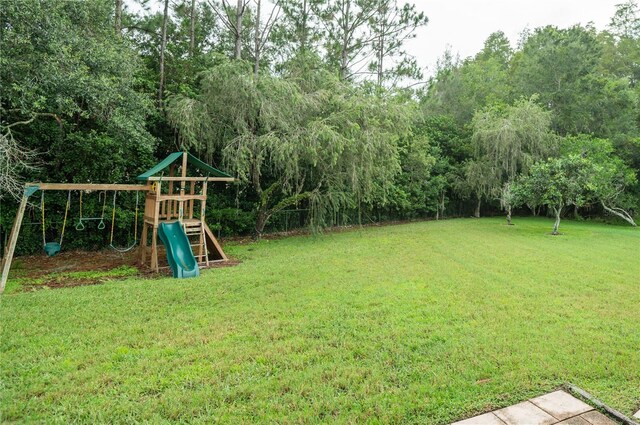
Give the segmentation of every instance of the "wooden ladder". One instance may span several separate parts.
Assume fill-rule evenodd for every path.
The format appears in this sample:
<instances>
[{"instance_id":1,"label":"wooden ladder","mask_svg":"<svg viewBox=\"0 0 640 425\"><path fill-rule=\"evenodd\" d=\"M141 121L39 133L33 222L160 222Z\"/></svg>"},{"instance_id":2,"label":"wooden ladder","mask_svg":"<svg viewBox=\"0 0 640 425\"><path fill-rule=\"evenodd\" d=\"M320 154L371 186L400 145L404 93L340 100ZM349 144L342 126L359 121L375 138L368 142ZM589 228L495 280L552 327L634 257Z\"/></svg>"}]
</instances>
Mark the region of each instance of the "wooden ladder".
<instances>
[{"instance_id":1,"label":"wooden ladder","mask_svg":"<svg viewBox=\"0 0 640 425\"><path fill-rule=\"evenodd\" d=\"M190 245L199 265L209 266L209 255L206 242L205 228L202 221L186 221L182 223L186 235L190 242ZM191 244L192 237L197 237L197 242Z\"/></svg>"}]
</instances>

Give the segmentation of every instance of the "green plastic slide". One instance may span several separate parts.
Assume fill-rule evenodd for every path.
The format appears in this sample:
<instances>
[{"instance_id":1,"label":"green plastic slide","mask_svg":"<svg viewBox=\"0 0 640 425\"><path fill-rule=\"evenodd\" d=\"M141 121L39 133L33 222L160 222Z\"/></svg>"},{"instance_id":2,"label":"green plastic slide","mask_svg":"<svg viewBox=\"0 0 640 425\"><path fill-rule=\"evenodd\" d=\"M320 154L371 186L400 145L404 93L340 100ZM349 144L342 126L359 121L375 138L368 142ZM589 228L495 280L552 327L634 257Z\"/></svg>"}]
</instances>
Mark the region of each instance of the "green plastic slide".
<instances>
[{"instance_id":1,"label":"green plastic slide","mask_svg":"<svg viewBox=\"0 0 640 425\"><path fill-rule=\"evenodd\" d=\"M180 222L177 221L168 223L164 222L160 223L158 230L158 234L162 242L166 248L168 262L172 270L174 278L182 278L195 277L199 276L199 268L196 260L193 254L187 235L186 235Z\"/></svg>"}]
</instances>

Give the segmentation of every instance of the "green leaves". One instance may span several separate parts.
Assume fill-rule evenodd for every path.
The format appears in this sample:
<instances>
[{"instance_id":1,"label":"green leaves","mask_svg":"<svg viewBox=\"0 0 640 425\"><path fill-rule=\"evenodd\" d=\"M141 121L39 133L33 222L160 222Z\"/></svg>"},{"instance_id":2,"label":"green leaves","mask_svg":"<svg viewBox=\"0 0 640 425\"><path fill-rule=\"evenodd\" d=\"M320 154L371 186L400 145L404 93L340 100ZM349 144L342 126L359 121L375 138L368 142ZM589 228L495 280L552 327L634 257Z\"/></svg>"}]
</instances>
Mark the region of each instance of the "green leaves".
<instances>
[{"instance_id":1,"label":"green leaves","mask_svg":"<svg viewBox=\"0 0 640 425\"><path fill-rule=\"evenodd\" d=\"M255 78L246 62L225 61L203 75L199 93L195 99L178 96L170 98L167 109L170 122L177 127L184 143L202 152L221 154L227 168L233 171L244 184L249 185L256 196L255 203L259 220L267 220L273 213L293 203L310 202L312 211L323 213L309 217L313 224L330 223L332 214L358 203L382 202L400 169L398 149L398 140L408 134L415 110L400 97L374 95L340 82L329 74L320 71L302 87L296 81L263 73ZM309 81L319 82L313 88L308 85ZM264 222L255 228L261 233Z\"/></svg>"}]
</instances>

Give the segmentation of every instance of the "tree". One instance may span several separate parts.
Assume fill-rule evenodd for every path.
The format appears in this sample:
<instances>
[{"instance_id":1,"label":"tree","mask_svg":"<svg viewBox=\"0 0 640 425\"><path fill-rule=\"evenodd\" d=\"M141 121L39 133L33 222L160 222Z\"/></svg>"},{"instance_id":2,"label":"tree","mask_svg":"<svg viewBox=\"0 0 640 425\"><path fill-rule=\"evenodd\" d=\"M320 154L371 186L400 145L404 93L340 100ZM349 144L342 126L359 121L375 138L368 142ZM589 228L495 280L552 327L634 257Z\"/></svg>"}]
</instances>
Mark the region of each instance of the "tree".
<instances>
[{"instance_id":1,"label":"tree","mask_svg":"<svg viewBox=\"0 0 640 425\"><path fill-rule=\"evenodd\" d=\"M310 93L302 92L295 82L262 73L256 78L243 62L231 63L224 61L204 75L198 95L194 98L179 96L173 97L168 111L171 122L176 126L185 145L206 153L220 152L224 162L254 193L255 217L255 236L260 236L270 218L280 210L305 201L311 210L310 220L316 225L324 224L339 210L370 202L374 196L383 197L399 170L397 141L409 128L407 113L401 103L371 96L347 87L325 74L322 86Z\"/></svg>"},{"instance_id":2,"label":"tree","mask_svg":"<svg viewBox=\"0 0 640 425\"><path fill-rule=\"evenodd\" d=\"M484 189L479 193L490 194L497 198L509 192L503 186L514 181L517 176L522 173L526 174L531 165L550 154L554 148L555 140L549 128L551 119L550 114L546 112L531 99L518 101L514 105L504 108L492 107L475 114L472 124L475 153L475 169L481 170L468 175L475 186ZM511 208L507 207L507 222L511 225Z\"/></svg>"},{"instance_id":3,"label":"tree","mask_svg":"<svg viewBox=\"0 0 640 425\"><path fill-rule=\"evenodd\" d=\"M637 184L637 179L635 173L618 160L614 160L600 164L596 164L591 181L594 196L600 203L606 212L622 219L634 227L637 227L632 214L627 207L633 202L625 192L628 187Z\"/></svg>"},{"instance_id":4,"label":"tree","mask_svg":"<svg viewBox=\"0 0 640 425\"><path fill-rule=\"evenodd\" d=\"M564 157L557 158L537 163L532 166L529 174L521 176L511 187L514 205L524 203L534 206L546 206L553 211L555 219L552 234L558 235L562 213L566 207L573 205L582 206L589 200L589 184L590 174L593 169L592 164L586 159L577 155L572 155Z\"/></svg>"},{"instance_id":5,"label":"tree","mask_svg":"<svg viewBox=\"0 0 640 425\"><path fill-rule=\"evenodd\" d=\"M448 51L441 59L435 76L429 83L426 95L421 99L429 114L441 115L445 114L454 117L460 125L469 123L476 112L492 105L506 104L511 103L513 89L511 88L509 61L512 55L508 39L501 32L491 34L485 42L483 50L474 58L470 58L461 62Z\"/></svg>"},{"instance_id":6,"label":"tree","mask_svg":"<svg viewBox=\"0 0 640 425\"><path fill-rule=\"evenodd\" d=\"M167 30L169 18L169 0L164 0L164 4L162 24L161 35L160 55L159 68L159 80L158 103L161 109L163 105L164 95L165 71L165 55L167 48Z\"/></svg>"},{"instance_id":7,"label":"tree","mask_svg":"<svg viewBox=\"0 0 640 425\"><path fill-rule=\"evenodd\" d=\"M627 165L617 156L612 141L583 135L563 139L561 146L562 155L579 155L588 160L592 167L590 174L589 185L591 196L591 201L601 205L606 212L622 219L636 227L631 210L634 206L634 200L629 195L629 189L637 186L638 181L634 170Z\"/></svg>"},{"instance_id":8,"label":"tree","mask_svg":"<svg viewBox=\"0 0 640 425\"><path fill-rule=\"evenodd\" d=\"M482 201L491 199L495 197L501 185L501 177L494 166L485 158L476 158L465 163L464 168L464 179L458 190L465 194L469 192L475 195L476 200L476 204L474 212L474 217L478 218L480 217ZM510 221L510 213L507 216L508 224Z\"/></svg>"},{"instance_id":9,"label":"tree","mask_svg":"<svg viewBox=\"0 0 640 425\"><path fill-rule=\"evenodd\" d=\"M640 13L637 1L635 0L627 0L626 2L616 5L616 11L610 22L609 26L615 36L621 38L636 39L640 38Z\"/></svg>"},{"instance_id":10,"label":"tree","mask_svg":"<svg viewBox=\"0 0 640 425\"><path fill-rule=\"evenodd\" d=\"M5 2L0 16L2 32L2 54L0 58L0 84L4 93L0 102L1 132L10 140L14 138L21 150L39 152L41 161L51 164L50 168L38 170L60 181L69 181L89 175L109 181L125 178L148 165L155 142L145 128L145 120L151 108L147 96L140 93L135 85L137 76L141 69L139 61L125 40L114 32L112 21L113 5L111 0L88 2L70 2L62 0L53 0L45 2ZM109 142L114 163L124 158L138 157L138 165L129 160L116 174L112 167L105 176L96 171L109 162L103 159L93 162L83 156L70 141L92 133L98 135ZM30 178L42 177L35 174L31 169ZM86 141L82 149L88 148ZM88 161L78 161L79 157Z\"/></svg>"},{"instance_id":11,"label":"tree","mask_svg":"<svg viewBox=\"0 0 640 425\"><path fill-rule=\"evenodd\" d=\"M262 25L261 9L262 5L262 0L254 0L256 5L255 11L254 24L253 50L254 62L254 74L257 78L259 71L261 59L265 45L269 39L272 30L279 17L281 9L277 1L273 7L266 22Z\"/></svg>"},{"instance_id":12,"label":"tree","mask_svg":"<svg viewBox=\"0 0 640 425\"><path fill-rule=\"evenodd\" d=\"M505 68L508 67L514 53L508 38L501 30L488 35L490 36L485 40L483 48L476 56L474 60L486 61L491 60L495 60Z\"/></svg>"},{"instance_id":13,"label":"tree","mask_svg":"<svg viewBox=\"0 0 640 425\"><path fill-rule=\"evenodd\" d=\"M561 136L573 134L593 134L599 137L611 137L616 134L634 132L636 127L635 118L635 106L637 96L629 86L629 80L617 76L602 68L606 46L593 27L574 26L567 29L548 27L537 29L525 40L521 51L516 54L512 64L514 88L515 94L527 97L537 95L541 104L553 112L552 127Z\"/></svg>"},{"instance_id":14,"label":"tree","mask_svg":"<svg viewBox=\"0 0 640 425\"><path fill-rule=\"evenodd\" d=\"M421 73L415 61L404 49L406 41L415 38L417 28L427 25L429 18L422 12L418 12L414 4L407 3L400 6L396 0L377 0L377 10L371 20L371 48L374 59L369 66L370 70L374 73L378 86L382 86L386 82L391 80L395 83L400 78L421 78ZM389 61L396 61L389 67Z\"/></svg>"},{"instance_id":15,"label":"tree","mask_svg":"<svg viewBox=\"0 0 640 425\"><path fill-rule=\"evenodd\" d=\"M120 36L122 32L122 20L123 4L123 0L115 0L115 6L114 23L114 27L116 34Z\"/></svg>"},{"instance_id":16,"label":"tree","mask_svg":"<svg viewBox=\"0 0 640 425\"><path fill-rule=\"evenodd\" d=\"M336 69L341 80L346 80L362 73L363 70L367 69L369 56L368 49L373 39L370 26L370 22L378 12L377 0L336 0L314 5L314 12L320 19L321 23L324 27L326 36L325 47L329 64Z\"/></svg>"},{"instance_id":17,"label":"tree","mask_svg":"<svg viewBox=\"0 0 640 425\"><path fill-rule=\"evenodd\" d=\"M459 200L467 198L469 194L463 182L463 178L465 163L471 157L470 132L464 127L459 126L450 116L428 116L422 118L414 125L413 133L417 138L424 137L429 141L429 156L433 158L434 162L424 188L426 207L426 212L435 212L437 220L443 216L450 202L455 199Z\"/></svg>"},{"instance_id":18,"label":"tree","mask_svg":"<svg viewBox=\"0 0 640 425\"><path fill-rule=\"evenodd\" d=\"M282 9L283 15L281 22L277 22L274 29L275 36L280 50L286 51L285 58L299 54L307 54L313 51L317 51L317 44L322 38L324 34L318 21L318 17L315 12L320 10L320 5L324 0L281 0L279 3Z\"/></svg>"},{"instance_id":19,"label":"tree","mask_svg":"<svg viewBox=\"0 0 640 425\"><path fill-rule=\"evenodd\" d=\"M195 53L195 48L196 42L195 38L196 16L197 16L196 11L196 0L191 0L189 26L190 30L189 33L190 37L189 38L190 42L189 43L189 55L192 60Z\"/></svg>"},{"instance_id":20,"label":"tree","mask_svg":"<svg viewBox=\"0 0 640 425\"><path fill-rule=\"evenodd\" d=\"M232 7L227 0L222 0L221 5L213 1L209 0L212 8L229 31L233 39L234 50L233 51L233 58L237 60L242 59L242 47L244 39L244 23L245 15L250 0L237 0L235 7Z\"/></svg>"}]
</instances>

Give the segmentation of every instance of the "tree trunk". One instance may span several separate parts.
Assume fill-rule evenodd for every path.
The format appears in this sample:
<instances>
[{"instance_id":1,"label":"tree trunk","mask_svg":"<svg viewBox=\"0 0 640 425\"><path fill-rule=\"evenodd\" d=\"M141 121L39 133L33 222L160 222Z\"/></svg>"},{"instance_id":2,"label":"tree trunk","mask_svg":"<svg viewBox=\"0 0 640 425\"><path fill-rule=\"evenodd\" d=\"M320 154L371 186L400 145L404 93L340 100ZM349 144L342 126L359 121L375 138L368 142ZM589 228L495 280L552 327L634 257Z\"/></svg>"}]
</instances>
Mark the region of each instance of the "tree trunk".
<instances>
[{"instance_id":1,"label":"tree trunk","mask_svg":"<svg viewBox=\"0 0 640 425\"><path fill-rule=\"evenodd\" d=\"M377 71L377 76L378 86L382 87L384 80L383 70L384 52L384 36L381 34L379 37L379 45Z\"/></svg>"},{"instance_id":2,"label":"tree trunk","mask_svg":"<svg viewBox=\"0 0 640 425\"><path fill-rule=\"evenodd\" d=\"M507 210L507 214L506 218L507 222L507 225L513 225L512 222L512 208L509 204L506 209Z\"/></svg>"},{"instance_id":3,"label":"tree trunk","mask_svg":"<svg viewBox=\"0 0 640 425\"><path fill-rule=\"evenodd\" d=\"M259 72L260 61L261 49L261 39L260 28L261 20L260 22L261 8L261 0L256 0L256 12L254 34L254 77L257 79Z\"/></svg>"},{"instance_id":4,"label":"tree trunk","mask_svg":"<svg viewBox=\"0 0 640 425\"><path fill-rule=\"evenodd\" d=\"M258 210L256 220L255 228L255 232L253 238L255 240L259 240L264 232L264 229L269 218L268 210L266 205L261 205Z\"/></svg>"},{"instance_id":5,"label":"tree trunk","mask_svg":"<svg viewBox=\"0 0 640 425\"><path fill-rule=\"evenodd\" d=\"M301 51L306 51L307 47L308 39L308 27L307 29L308 21L308 13L309 15L307 0L304 0L302 7L303 11L302 20L302 32L300 35L300 43Z\"/></svg>"},{"instance_id":6,"label":"tree trunk","mask_svg":"<svg viewBox=\"0 0 640 425\"><path fill-rule=\"evenodd\" d=\"M244 0L237 0L236 17L234 40L235 44L234 59L240 60L242 56L242 29L244 9Z\"/></svg>"},{"instance_id":7,"label":"tree trunk","mask_svg":"<svg viewBox=\"0 0 640 425\"><path fill-rule=\"evenodd\" d=\"M160 59L160 72L159 70L160 78L158 96L158 103L161 109L163 106L164 89L165 77L165 55L167 43L167 34L168 16L168 12L169 0L165 0L164 3L163 19L162 28L161 38Z\"/></svg>"},{"instance_id":8,"label":"tree trunk","mask_svg":"<svg viewBox=\"0 0 640 425\"><path fill-rule=\"evenodd\" d=\"M481 200L480 196L479 198L478 196L477 201L476 208L474 213L474 217L476 218L480 218Z\"/></svg>"},{"instance_id":9,"label":"tree trunk","mask_svg":"<svg viewBox=\"0 0 640 425\"><path fill-rule=\"evenodd\" d=\"M605 203L601 201L601 204L606 211L621 218L630 224L634 227L637 227L637 225L630 214L626 211L621 208L612 207L608 207Z\"/></svg>"},{"instance_id":10,"label":"tree trunk","mask_svg":"<svg viewBox=\"0 0 640 425\"><path fill-rule=\"evenodd\" d=\"M308 198L311 194L309 192L293 194L281 200L276 204L271 207L268 206L271 204L273 194L278 192L278 190L282 188L281 183L275 182L270 187L263 191L260 188L260 204L258 205L255 228L254 239L259 240L268 221L273 215L292 205L296 205L301 201Z\"/></svg>"},{"instance_id":11,"label":"tree trunk","mask_svg":"<svg viewBox=\"0 0 640 425\"><path fill-rule=\"evenodd\" d=\"M344 81L347 79L348 67L348 53L350 34L351 29L349 25L350 19L350 10L351 2L346 0L343 4L343 14L342 18L343 20L341 28L343 32L342 37L342 42L340 60L340 79Z\"/></svg>"},{"instance_id":12,"label":"tree trunk","mask_svg":"<svg viewBox=\"0 0 640 425\"><path fill-rule=\"evenodd\" d=\"M379 29L380 33L378 37L377 68L377 78L378 86L382 86L384 81L384 69L383 65L385 54L385 37L386 29L385 24L386 20L386 16L388 12L386 4L382 3L381 4L378 10L379 19L381 23L381 27Z\"/></svg>"},{"instance_id":13,"label":"tree trunk","mask_svg":"<svg viewBox=\"0 0 640 425\"><path fill-rule=\"evenodd\" d=\"M575 219L579 219L581 218L578 211L578 205L574 205L574 217Z\"/></svg>"},{"instance_id":14,"label":"tree trunk","mask_svg":"<svg viewBox=\"0 0 640 425\"><path fill-rule=\"evenodd\" d=\"M560 222L561 218L562 207L553 207L553 208L555 215L555 221L553 229L552 235L559 235L558 229L559 229Z\"/></svg>"},{"instance_id":15,"label":"tree trunk","mask_svg":"<svg viewBox=\"0 0 640 425\"><path fill-rule=\"evenodd\" d=\"M190 36L189 55L192 59L195 54L195 22L196 12L195 14L196 6L196 0L191 0L190 21Z\"/></svg>"},{"instance_id":16,"label":"tree trunk","mask_svg":"<svg viewBox=\"0 0 640 425\"><path fill-rule=\"evenodd\" d=\"M118 36L121 36L122 26L122 16L123 0L115 0L115 16L114 23L115 31Z\"/></svg>"}]
</instances>

